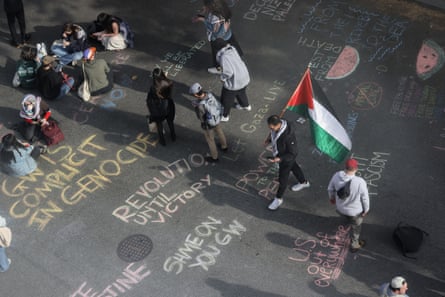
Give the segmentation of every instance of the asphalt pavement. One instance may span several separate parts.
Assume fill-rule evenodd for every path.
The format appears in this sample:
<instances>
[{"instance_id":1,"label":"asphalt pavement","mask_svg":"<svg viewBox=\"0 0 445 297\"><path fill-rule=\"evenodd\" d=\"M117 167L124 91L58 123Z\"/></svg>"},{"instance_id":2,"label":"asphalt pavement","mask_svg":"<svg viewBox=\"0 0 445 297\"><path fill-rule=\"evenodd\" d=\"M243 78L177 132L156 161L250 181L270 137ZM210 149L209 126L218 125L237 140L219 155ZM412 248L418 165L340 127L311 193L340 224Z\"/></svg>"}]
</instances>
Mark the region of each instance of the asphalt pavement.
<instances>
[{"instance_id":1,"label":"asphalt pavement","mask_svg":"<svg viewBox=\"0 0 445 297\"><path fill-rule=\"evenodd\" d=\"M232 110L229 122L222 124L229 143L229 152L221 152L218 164L204 162L208 149L200 124L194 113L188 89L195 81L220 97L221 79L206 72L212 62L203 24L192 24L191 19L201 6L201 0L173 1L136 0L126 3L114 0L44 1L25 1L27 26L34 42L52 43L58 37L63 23L70 21L86 25L103 11L119 16L129 23L135 33L135 48L114 52L98 51L98 57L107 60L114 72L115 85L112 92L84 103L73 93L56 102L49 101L54 118L58 120L66 139L40 158L38 170L30 176L15 178L0 174L0 215L4 216L13 233L13 245L5 250L12 261L9 271L0 274L0 297L103 297L107 296L148 297L256 297L377 296L378 287L398 274L408 279L410 296L445 297L445 204L445 83L445 24L444 1L429 2L425 5L405 1L283 0L228 1L233 13L232 28L244 52L251 79L247 92L253 110ZM367 182L371 199L371 210L364 220L362 235L368 244L356 254L349 253L349 227L328 201L326 190L330 177L343 166L332 161L313 145L309 122L290 112L285 112L285 118L298 124L299 163L312 186L299 192L286 191L283 205L273 213L266 208L277 189L277 168L266 161L272 152L262 144L267 132L266 117L281 112L308 66L352 140L351 155L359 161L359 173ZM145 100L151 81L151 70L161 66L174 82L177 140L172 142L167 129L165 147L159 144L156 134L148 132ZM19 102L28 91L11 87L11 83L20 50L10 46L6 19L3 13L0 24L0 135L8 133L19 120ZM415 259L404 257L392 238L392 232L399 222L405 222L429 232ZM72 75L80 72L79 67L68 66L65 70Z\"/></svg>"}]
</instances>

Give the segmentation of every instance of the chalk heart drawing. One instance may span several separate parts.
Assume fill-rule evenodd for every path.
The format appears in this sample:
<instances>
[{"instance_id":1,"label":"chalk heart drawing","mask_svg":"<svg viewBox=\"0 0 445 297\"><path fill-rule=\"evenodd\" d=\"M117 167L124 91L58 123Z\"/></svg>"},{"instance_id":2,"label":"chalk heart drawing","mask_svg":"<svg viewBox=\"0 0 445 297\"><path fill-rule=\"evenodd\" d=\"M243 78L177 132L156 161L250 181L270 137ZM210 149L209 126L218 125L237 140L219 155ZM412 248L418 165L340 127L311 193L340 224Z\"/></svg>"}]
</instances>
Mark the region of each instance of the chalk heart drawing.
<instances>
[{"instance_id":1,"label":"chalk heart drawing","mask_svg":"<svg viewBox=\"0 0 445 297\"><path fill-rule=\"evenodd\" d=\"M346 77L353 73L357 67L360 61L359 52L353 47L349 46L345 46L334 64L326 75L326 79L341 79Z\"/></svg>"},{"instance_id":2,"label":"chalk heart drawing","mask_svg":"<svg viewBox=\"0 0 445 297\"><path fill-rule=\"evenodd\" d=\"M370 110L375 108L380 103L382 96L383 90L381 86L374 82L363 82L356 87L348 96L348 104L355 110Z\"/></svg>"},{"instance_id":3,"label":"chalk heart drawing","mask_svg":"<svg viewBox=\"0 0 445 297\"><path fill-rule=\"evenodd\" d=\"M432 40L425 40L422 45L417 56L416 69L417 74L420 79L425 80L429 78L436 73L443 67L445 60L445 52L437 43Z\"/></svg>"}]
</instances>

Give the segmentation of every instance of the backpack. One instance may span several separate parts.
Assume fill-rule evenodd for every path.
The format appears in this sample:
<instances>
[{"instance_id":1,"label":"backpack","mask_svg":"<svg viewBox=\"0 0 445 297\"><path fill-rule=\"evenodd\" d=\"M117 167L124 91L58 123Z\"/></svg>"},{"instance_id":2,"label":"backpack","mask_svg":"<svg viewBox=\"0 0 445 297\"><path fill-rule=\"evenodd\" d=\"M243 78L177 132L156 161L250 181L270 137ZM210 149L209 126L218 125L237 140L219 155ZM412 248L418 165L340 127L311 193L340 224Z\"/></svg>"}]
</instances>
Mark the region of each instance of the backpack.
<instances>
[{"instance_id":1,"label":"backpack","mask_svg":"<svg viewBox=\"0 0 445 297\"><path fill-rule=\"evenodd\" d=\"M119 28L120 26L120 31L122 34L126 43L129 48L134 48L134 33L127 22L123 21L120 21Z\"/></svg>"},{"instance_id":2,"label":"backpack","mask_svg":"<svg viewBox=\"0 0 445 297\"><path fill-rule=\"evenodd\" d=\"M393 233L393 238L396 243L401 249L404 256L409 258L416 259L416 257L409 256L405 253L412 253L417 252L420 248L423 242L425 236L430 236L427 232L420 229L414 226L412 226L403 222L399 222Z\"/></svg>"},{"instance_id":3,"label":"backpack","mask_svg":"<svg viewBox=\"0 0 445 297\"><path fill-rule=\"evenodd\" d=\"M338 198L343 200L348 197L350 196L350 187L352 179L350 180L344 184L345 185L336 191Z\"/></svg>"},{"instance_id":4,"label":"backpack","mask_svg":"<svg viewBox=\"0 0 445 297\"><path fill-rule=\"evenodd\" d=\"M203 104L206 111L206 120L207 124L211 127L213 127L217 126L220 122L223 111L222 105L221 104L213 95L209 95L207 99L201 101L201 104Z\"/></svg>"}]
</instances>

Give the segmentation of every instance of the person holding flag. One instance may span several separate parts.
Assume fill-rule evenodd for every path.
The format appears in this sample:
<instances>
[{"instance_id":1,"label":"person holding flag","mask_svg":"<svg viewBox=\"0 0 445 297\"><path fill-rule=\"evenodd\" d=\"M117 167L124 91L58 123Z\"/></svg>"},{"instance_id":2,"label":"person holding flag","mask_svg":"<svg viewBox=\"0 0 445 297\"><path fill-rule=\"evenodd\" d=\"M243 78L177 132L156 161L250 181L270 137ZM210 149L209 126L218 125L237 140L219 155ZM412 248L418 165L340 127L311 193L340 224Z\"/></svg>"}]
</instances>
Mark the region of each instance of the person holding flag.
<instances>
[{"instance_id":1,"label":"person holding flag","mask_svg":"<svg viewBox=\"0 0 445 297\"><path fill-rule=\"evenodd\" d=\"M292 191L299 191L310 186L310 184L306 179L299 165L297 164L296 159L298 153L296 135L296 123L281 118L277 115L272 115L267 120L270 131L269 135L265 141L265 145L272 144L273 156L269 160L270 162L279 164L279 188L273 201L268 206L269 210L275 210L284 202L282 197L287 187L289 178L290 172L294 174L298 181L298 183L291 187Z\"/></svg>"}]
</instances>

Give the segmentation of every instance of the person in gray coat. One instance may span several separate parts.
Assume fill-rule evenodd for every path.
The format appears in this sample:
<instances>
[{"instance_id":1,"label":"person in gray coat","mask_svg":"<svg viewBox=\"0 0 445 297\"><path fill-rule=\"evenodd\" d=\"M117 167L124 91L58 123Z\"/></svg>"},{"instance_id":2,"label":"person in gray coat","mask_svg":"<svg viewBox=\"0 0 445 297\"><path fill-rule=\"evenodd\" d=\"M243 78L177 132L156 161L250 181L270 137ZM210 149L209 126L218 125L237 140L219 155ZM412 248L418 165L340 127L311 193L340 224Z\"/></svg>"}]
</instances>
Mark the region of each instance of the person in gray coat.
<instances>
[{"instance_id":1,"label":"person in gray coat","mask_svg":"<svg viewBox=\"0 0 445 297\"><path fill-rule=\"evenodd\" d=\"M225 122L229 121L230 110L234 103L235 99L239 100L235 108L250 111L251 109L246 92L246 88L250 82L250 76L246 65L238 53L235 47L232 46L223 39L220 38L215 40L215 46L218 50L216 57L216 59L221 68L220 76L223 86L221 96L221 102L224 108L223 116L220 121Z\"/></svg>"},{"instance_id":2,"label":"person in gray coat","mask_svg":"<svg viewBox=\"0 0 445 297\"><path fill-rule=\"evenodd\" d=\"M365 240L360 240L361 226L363 219L369 211L370 205L368 190L366 182L364 179L355 175L358 170L358 162L354 159L347 159L344 170L336 172L329 182L328 189L329 198L332 204L335 204L338 213L347 218L352 227L351 246L351 251L352 253L356 252L366 244ZM344 196L339 194L341 189L343 189Z\"/></svg>"}]
</instances>

